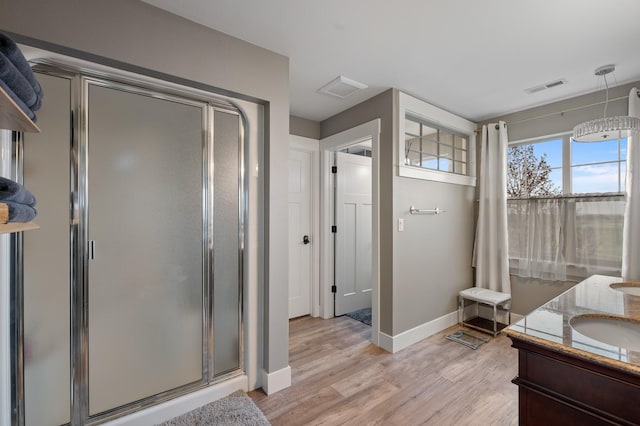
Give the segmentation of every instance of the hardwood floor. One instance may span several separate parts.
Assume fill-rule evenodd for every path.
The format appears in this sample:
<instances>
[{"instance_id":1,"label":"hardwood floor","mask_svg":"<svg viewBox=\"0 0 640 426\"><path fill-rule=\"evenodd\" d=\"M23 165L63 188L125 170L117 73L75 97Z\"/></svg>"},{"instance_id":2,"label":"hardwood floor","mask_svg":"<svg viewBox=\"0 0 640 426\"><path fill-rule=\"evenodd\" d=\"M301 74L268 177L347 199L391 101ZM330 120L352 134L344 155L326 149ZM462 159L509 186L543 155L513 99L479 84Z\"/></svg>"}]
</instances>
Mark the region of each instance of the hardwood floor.
<instances>
[{"instance_id":1,"label":"hardwood floor","mask_svg":"<svg viewBox=\"0 0 640 426\"><path fill-rule=\"evenodd\" d=\"M413 425L422 424L445 425L517 425L517 387L510 382L517 373L517 351L510 347L510 340L502 334L476 350L446 339L443 336L459 327L446 330L394 354L379 349L370 343L370 327L345 316L328 320L306 317L290 321L290 365L292 369L292 386L267 397L261 390L250 392L250 396L273 425Z\"/></svg>"}]
</instances>

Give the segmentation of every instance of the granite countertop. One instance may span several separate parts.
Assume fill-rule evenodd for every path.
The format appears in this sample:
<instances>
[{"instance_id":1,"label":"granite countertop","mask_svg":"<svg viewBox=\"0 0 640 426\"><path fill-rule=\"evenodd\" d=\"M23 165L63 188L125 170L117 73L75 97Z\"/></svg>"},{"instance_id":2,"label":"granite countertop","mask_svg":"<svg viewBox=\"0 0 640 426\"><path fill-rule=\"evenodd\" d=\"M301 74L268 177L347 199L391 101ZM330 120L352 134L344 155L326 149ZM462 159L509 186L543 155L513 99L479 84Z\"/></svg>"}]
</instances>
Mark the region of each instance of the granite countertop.
<instances>
[{"instance_id":1,"label":"granite countertop","mask_svg":"<svg viewBox=\"0 0 640 426\"><path fill-rule=\"evenodd\" d=\"M572 328L568 321L575 315L592 314L605 316L626 317L640 322L640 296L629 295L611 288L609 284L622 282L621 278L598 275L593 275L527 315L523 319L502 330L509 336L540 345L558 351L635 374L640 375L640 352L610 345L587 337Z\"/></svg>"}]
</instances>

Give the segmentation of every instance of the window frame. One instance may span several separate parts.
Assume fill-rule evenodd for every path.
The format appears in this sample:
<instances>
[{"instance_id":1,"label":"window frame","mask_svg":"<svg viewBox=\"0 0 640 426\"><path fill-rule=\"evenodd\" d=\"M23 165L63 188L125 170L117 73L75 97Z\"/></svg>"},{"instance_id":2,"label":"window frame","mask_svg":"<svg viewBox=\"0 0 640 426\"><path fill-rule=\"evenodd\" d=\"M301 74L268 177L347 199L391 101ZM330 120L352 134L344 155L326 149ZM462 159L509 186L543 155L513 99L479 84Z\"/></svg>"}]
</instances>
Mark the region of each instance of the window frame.
<instances>
[{"instance_id":1,"label":"window frame","mask_svg":"<svg viewBox=\"0 0 640 426\"><path fill-rule=\"evenodd\" d=\"M508 147L519 146L546 142L558 139L562 139L562 177L561 194L558 196L586 196L593 195L597 196L606 194L611 195L615 195L624 194L623 184L624 178L620 171L620 166L622 162L627 163L627 159L621 160L620 140L624 138L619 137L616 139L618 142L618 159L614 161L606 161L591 163L572 164L572 132L562 132L543 136L530 138L509 142ZM573 193L572 168L578 166L606 164L611 164L618 163L618 187L619 191L611 192Z\"/></svg>"},{"instance_id":2,"label":"window frame","mask_svg":"<svg viewBox=\"0 0 640 426\"><path fill-rule=\"evenodd\" d=\"M509 147L539 143L562 139L562 183L561 192L558 196L540 197L521 197L507 198L507 203L511 200L523 200L540 198L575 199L584 198L588 199L607 198L623 198L625 194L624 190L616 192L573 193L572 168L576 166L611 163L618 163L618 189L622 189L624 176L620 172L621 162L627 163L628 159L622 160L620 141L624 139L618 135L618 151L617 160L588 163L572 164L572 131L542 136L530 138L509 142ZM579 256L577 248L574 244L569 244L562 249L565 256L566 274L568 280L584 279L587 275L588 264L584 263L584 259ZM607 261L601 266L607 269L607 273L619 273L617 261ZM574 241L575 235L571 233L567 241ZM520 258L509 255L510 260L520 260ZM575 208L575 204L567 203L568 208ZM510 273L514 274L512 266L510 261ZM566 211L565 215L573 214Z\"/></svg>"},{"instance_id":3,"label":"window frame","mask_svg":"<svg viewBox=\"0 0 640 426\"><path fill-rule=\"evenodd\" d=\"M398 113L394 115L397 128L398 148L395 161L398 176L469 186L476 186L476 134L477 124L472 122L402 92L398 92L397 104ZM432 125L438 128L467 138L467 175L409 165L405 163L405 121L407 117L411 118L427 125Z\"/></svg>"}]
</instances>

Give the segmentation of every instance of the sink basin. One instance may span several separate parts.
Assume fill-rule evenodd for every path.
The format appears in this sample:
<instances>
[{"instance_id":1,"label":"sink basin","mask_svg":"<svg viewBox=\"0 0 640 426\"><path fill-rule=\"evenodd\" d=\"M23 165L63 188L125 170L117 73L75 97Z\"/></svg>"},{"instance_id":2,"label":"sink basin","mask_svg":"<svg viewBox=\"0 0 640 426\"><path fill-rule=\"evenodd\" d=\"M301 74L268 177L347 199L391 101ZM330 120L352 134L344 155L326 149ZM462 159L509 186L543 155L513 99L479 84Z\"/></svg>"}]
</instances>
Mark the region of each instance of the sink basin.
<instances>
[{"instance_id":1,"label":"sink basin","mask_svg":"<svg viewBox=\"0 0 640 426\"><path fill-rule=\"evenodd\" d=\"M590 314L573 316L568 322L574 330L590 338L613 346L630 350L640 352L640 321L634 319L622 317L613 317Z\"/></svg>"},{"instance_id":2,"label":"sink basin","mask_svg":"<svg viewBox=\"0 0 640 426\"><path fill-rule=\"evenodd\" d=\"M636 282L622 282L620 283L615 283L610 285L611 288L615 290L620 291L626 294L636 296L640 296L640 283Z\"/></svg>"}]
</instances>

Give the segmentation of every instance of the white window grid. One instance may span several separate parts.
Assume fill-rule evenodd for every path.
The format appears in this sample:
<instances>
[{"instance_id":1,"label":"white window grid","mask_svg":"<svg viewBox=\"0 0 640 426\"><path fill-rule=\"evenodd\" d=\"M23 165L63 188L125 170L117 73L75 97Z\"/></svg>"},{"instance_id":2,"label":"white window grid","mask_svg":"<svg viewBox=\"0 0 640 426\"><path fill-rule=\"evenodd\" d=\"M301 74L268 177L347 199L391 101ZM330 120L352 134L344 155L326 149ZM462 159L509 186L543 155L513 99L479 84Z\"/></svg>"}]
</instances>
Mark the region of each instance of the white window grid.
<instances>
[{"instance_id":1,"label":"white window grid","mask_svg":"<svg viewBox=\"0 0 640 426\"><path fill-rule=\"evenodd\" d=\"M622 159L621 141L623 137L617 138L617 159L582 163L572 163L572 132L556 134L510 142L508 147L541 143L556 140L561 140L562 150L562 162L561 166L552 166L550 170L561 170L562 174L561 191L562 195L572 195L577 194L584 195L588 193L573 193L572 170L577 167L590 166L595 166L609 164L616 164L618 179L617 190L612 193L624 193L625 175L623 164L626 168L626 159Z\"/></svg>"},{"instance_id":2,"label":"white window grid","mask_svg":"<svg viewBox=\"0 0 640 426\"><path fill-rule=\"evenodd\" d=\"M416 132L409 131L409 126L405 126L405 163L411 166L468 176L469 142L467 136L422 120L418 118L407 115L405 120L417 125ZM431 145L431 149L426 147Z\"/></svg>"}]
</instances>

